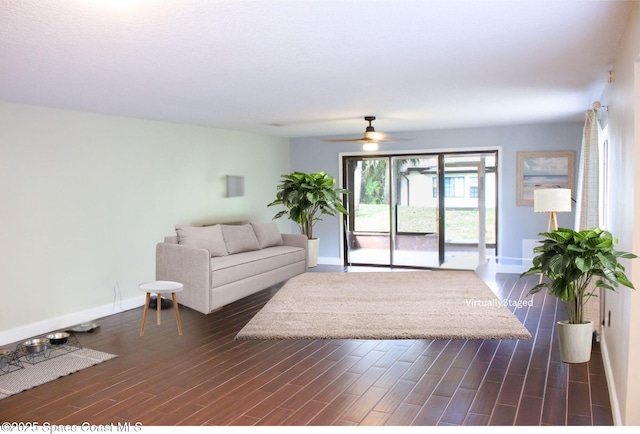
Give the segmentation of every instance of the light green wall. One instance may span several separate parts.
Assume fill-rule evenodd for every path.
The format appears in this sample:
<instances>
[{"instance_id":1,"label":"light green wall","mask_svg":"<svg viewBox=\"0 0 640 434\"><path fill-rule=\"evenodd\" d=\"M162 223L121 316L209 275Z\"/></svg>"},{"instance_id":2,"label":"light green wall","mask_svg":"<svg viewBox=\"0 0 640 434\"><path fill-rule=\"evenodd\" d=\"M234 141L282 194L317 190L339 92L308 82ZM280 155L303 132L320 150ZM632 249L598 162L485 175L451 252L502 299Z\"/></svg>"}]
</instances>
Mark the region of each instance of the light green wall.
<instances>
[{"instance_id":1,"label":"light green wall","mask_svg":"<svg viewBox=\"0 0 640 434\"><path fill-rule=\"evenodd\" d=\"M54 319L114 303L114 285L118 284L123 300L139 298L137 283L155 278L155 244L173 233L175 224L200 224L206 222L242 220L269 221L275 212L265 206L275 197L275 186L289 167L289 145L287 139L217 129L107 116L39 107L0 103L0 295L0 333L41 322L49 324ZM245 176L245 197L225 198L225 178L227 174ZM63 328L73 324L58 324Z\"/></svg>"}]
</instances>

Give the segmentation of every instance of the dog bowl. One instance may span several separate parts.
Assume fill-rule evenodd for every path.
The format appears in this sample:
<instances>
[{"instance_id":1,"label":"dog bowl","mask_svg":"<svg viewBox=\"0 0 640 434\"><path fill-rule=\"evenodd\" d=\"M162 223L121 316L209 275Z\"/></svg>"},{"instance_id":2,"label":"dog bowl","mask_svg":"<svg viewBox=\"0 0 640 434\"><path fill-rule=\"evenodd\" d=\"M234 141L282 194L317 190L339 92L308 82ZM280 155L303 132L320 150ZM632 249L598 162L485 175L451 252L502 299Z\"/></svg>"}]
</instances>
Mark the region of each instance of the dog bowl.
<instances>
[{"instance_id":1,"label":"dog bowl","mask_svg":"<svg viewBox=\"0 0 640 434\"><path fill-rule=\"evenodd\" d=\"M78 333L77 332L83 333L84 332L92 333L95 329L99 327L100 326L94 323L83 323L73 327L71 331Z\"/></svg>"},{"instance_id":2,"label":"dog bowl","mask_svg":"<svg viewBox=\"0 0 640 434\"><path fill-rule=\"evenodd\" d=\"M46 350L50 342L49 339L43 338L38 338L30 340L24 342L23 345L27 353L31 354L35 354L43 352Z\"/></svg>"},{"instance_id":3,"label":"dog bowl","mask_svg":"<svg viewBox=\"0 0 640 434\"><path fill-rule=\"evenodd\" d=\"M61 345L66 343L70 335L69 333L65 332L58 332L47 335L47 337L52 345Z\"/></svg>"}]
</instances>

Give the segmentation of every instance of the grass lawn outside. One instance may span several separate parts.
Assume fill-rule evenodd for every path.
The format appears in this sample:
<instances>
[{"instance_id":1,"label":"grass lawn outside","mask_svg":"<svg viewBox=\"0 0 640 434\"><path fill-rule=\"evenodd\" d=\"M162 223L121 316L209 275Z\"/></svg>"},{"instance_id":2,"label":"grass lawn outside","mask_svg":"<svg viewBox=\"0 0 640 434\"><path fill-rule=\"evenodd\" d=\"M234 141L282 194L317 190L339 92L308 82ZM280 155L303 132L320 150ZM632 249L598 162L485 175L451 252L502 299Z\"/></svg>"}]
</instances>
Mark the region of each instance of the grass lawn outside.
<instances>
[{"instance_id":1,"label":"grass lawn outside","mask_svg":"<svg viewBox=\"0 0 640 434\"><path fill-rule=\"evenodd\" d=\"M452 242L477 243L479 234L478 225L479 211L475 209L450 208L445 210L446 227L445 232L446 240ZM437 232L437 209L432 207L398 206L398 232L406 232L421 233L428 232L432 233ZM386 204L360 204L355 216L355 229L359 232L389 232L390 223L389 208ZM487 208L486 213L486 243L495 243L495 208Z\"/></svg>"}]
</instances>

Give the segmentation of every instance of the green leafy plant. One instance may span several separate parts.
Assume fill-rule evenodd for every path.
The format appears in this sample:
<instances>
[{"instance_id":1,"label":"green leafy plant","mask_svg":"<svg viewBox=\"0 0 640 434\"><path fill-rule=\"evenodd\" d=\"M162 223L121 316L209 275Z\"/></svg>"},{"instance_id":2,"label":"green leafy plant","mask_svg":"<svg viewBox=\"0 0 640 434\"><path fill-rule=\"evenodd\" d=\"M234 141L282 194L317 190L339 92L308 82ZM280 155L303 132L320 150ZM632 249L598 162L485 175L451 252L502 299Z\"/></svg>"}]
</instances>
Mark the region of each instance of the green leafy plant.
<instances>
[{"instance_id":1,"label":"green leafy plant","mask_svg":"<svg viewBox=\"0 0 640 434\"><path fill-rule=\"evenodd\" d=\"M282 175L283 181L277 188L276 199L267 206L284 205L286 209L277 213L272 219L276 219L286 215L299 226L301 232L309 239L313 239L313 227L317 221L322 220L321 215L335 216L337 213L348 214L342 203L340 195L347 194L348 190L335 187L336 179L325 172L305 173L297 171L287 175Z\"/></svg>"},{"instance_id":2,"label":"green leafy plant","mask_svg":"<svg viewBox=\"0 0 640 434\"><path fill-rule=\"evenodd\" d=\"M547 287L549 292L565 303L568 313L568 323L573 324L583 324L583 307L590 297L595 297L594 287L590 285L596 277L595 288L614 290L620 285L635 289L631 282L624 273L625 269L618 261L619 258L632 259L638 257L632 253L617 251L614 248L618 241L610 232L597 228L578 231L562 228L549 232L540 233L546 238L534 250L538 255L533 258L533 266L520 276L541 275L546 276L549 281L539 283L529 291L529 295L537 293Z\"/></svg>"}]
</instances>

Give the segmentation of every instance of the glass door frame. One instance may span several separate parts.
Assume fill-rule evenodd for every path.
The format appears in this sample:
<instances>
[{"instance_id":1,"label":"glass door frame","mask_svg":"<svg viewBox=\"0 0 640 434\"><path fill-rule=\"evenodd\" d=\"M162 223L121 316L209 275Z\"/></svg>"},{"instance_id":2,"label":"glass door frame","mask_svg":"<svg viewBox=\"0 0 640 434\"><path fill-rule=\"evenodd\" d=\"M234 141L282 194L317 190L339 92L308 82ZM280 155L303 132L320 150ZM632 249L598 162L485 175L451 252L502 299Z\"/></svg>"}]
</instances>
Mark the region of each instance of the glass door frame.
<instances>
[{"instance_id":1,"label":"glass door frame","mask_svg":"<svg viewBox=\"0 0 640 434\"><path fill-rule=\"evenodd\" d=\"M445 171L444 166L444 156L485 153L495 153L495 192L496 196L495 213L495 258L499 257L501 233L500 222L501 208L500 203L502 196L502 146L489 146L487 147L447 148L406 150L402 151L352 152L342 152L338 154L338 179L341 188L346 188L346 160L353 158L359 158L363 159L372 158L388 159L391 167L392 157L415 156L438 157L438 186L444 186ZM404 267L397 265L393 265L393 243L395 239L396 221L394 205L395 197L395 192L390 199L389 210L390 214L389 245L390 256L388 265L372 264L356 264L360 266ZM340 238L340 265L350 266L349 258L348 239L346 232L349 216L343 215L340 220L339 234ZM438 193L438 234L444 233L445 225L445 195ZM445 242L438 240L438 254L441 265L445 254ZM389 167L391 188L393 188L395 175L394 171ZM343 198L343 205L348 209L349 205L349 195ZM435 267L420 267L430 269ZM417 268L413 266L409 268Z\"/></svg>"},{"instance_id":2,"label":"glass door frame","mask_svg":"<svg viewBox=\"0 0 640 434\"><path fill-rule=\"evenodd\" d=\"M401 229L401 223L407 223L400 215L403 194L400 180L403 176L400 172L401 167L410 160L419 160L418 167L426 170L429 166L420 166L425 163L430 164L435 163L436 174L440 173L439 161L442 155L431 153L408 153L400 155L393 154L389 156L391 170L390 179L392 194L390 200L390 231L391 267L417 267L411 263L416 259L405 255L405 263L400 259L396 260L396 252L404 250L400 247L403 238L405 243L413 237L413 242L419 244L425 240L427 235L436 235L438 246L440 242L440 230L439 223L441 216L437 216L438 225L432 231L418 230L407 231L405 227ZM431 249L417 250L430 256L430 252L435 252L437 265L430 259L419 267L427 269L439 268L441 264L440 260L443 256L437 245L435 250ZM406 200L408 205L411 201L410 192L414 189L409 189L409 181L407 180ZM439 213L441 204L438 198L437 208ZM444 185L440 183L436 185Z\"/></svg>"},{"instance_id":3,"label":"glass door frame","mask_svg":"<svg viewBox=\"0 0 640 434\"><path fill-rule=\"evenodd\" d=\"M354 161L361 162L367 160L386 160L388 174L386 177L386 184L389 189L392 189L391 159L391 155L383 155L366 153L362 153L357 155L351 155L341 158L340 173L340 183L342 188L347 188L349 183L346 177L350 175L350 172L346 170L349 161ZM350 241L346 235L345 231L347 227L351 227L351 221L355 220L354 209L350 197L353 196L346 195L343 199L343 205L349 211L349 215L343 217L343 224L341 230L341 256L343 265L350 265L349 258L349 249L348 244ZM388 232L377 232L371 231L370 234L388 234L389 237L386 249L389 255L386 263L368 263L362 265L387 267L391 266L393 259L393 241L392 236L393 218L393 210L391 204L392 195L390 191L389 198L388 208L389 216L389 223ZM342 254L345 251L347 252L347 257Z\"/></svg>"}]
</instances>

